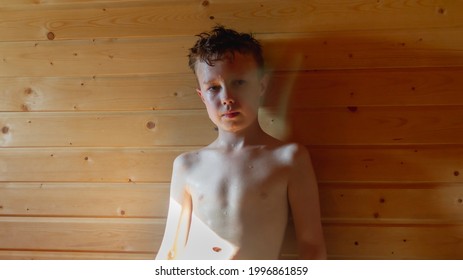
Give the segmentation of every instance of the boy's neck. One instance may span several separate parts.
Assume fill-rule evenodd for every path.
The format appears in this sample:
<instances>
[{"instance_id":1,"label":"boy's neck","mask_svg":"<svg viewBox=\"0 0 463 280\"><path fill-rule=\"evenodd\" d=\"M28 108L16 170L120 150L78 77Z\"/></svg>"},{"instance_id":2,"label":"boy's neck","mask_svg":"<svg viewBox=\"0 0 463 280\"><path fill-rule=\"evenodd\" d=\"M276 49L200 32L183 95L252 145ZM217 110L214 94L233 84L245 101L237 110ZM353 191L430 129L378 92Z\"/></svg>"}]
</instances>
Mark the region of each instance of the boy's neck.
<instances>
[{"instance_id":1,"label":"boy's neck","mask_svg":"<svg viewBox=\"0 0 463 280\"><path fill-rule=\"evenodd\" d=\"M247 147L255 145L260 145L265 144L265 140L268 136L262 129L257 121L255 124L241 131L235 132L231 132L227 131L219 130L219 134L217 139L213 142L212 146L228 150L238 150Z\"/></svg>"}]
</instances>

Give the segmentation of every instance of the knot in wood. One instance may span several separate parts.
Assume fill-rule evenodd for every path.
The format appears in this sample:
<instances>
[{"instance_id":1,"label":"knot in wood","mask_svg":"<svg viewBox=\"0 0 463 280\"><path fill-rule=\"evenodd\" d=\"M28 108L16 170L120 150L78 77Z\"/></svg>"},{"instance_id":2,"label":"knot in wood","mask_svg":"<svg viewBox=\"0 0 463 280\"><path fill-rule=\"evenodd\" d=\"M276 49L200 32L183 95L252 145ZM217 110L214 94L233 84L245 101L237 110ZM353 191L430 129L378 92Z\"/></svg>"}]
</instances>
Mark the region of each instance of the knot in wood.
<instances>
[{"instance_id":1,"label":"knot in wood","mask_svg":"<svg viewBox=\"0 0 463 280\"><path fill-rule=\"evenodd\" d=\"M29 87L27 88L26 88L24 92L26 95L30 95L34 93L33 89Z\"/></svg>"},{"instance_id":2,"label":"knot in wood","mask_svg":"<svg viewBox=\"0 0 463 280\"><path fill-rule=\"evenodd\" d=\"M54 40L55 38L55 34L52 32L48 32L47 35L47 39L50 40Z\"/></svg>"},{"instance_id":3,"label":"knot in wood","mask_svg":"<svg viewBox=\"0 0 463 280\"><path fill-rule=\"evenodd\" d=\"M153 121L149 121L146 125L147 128L150 129L154 129L156 125Z\"/></svg>"}]
</instances>

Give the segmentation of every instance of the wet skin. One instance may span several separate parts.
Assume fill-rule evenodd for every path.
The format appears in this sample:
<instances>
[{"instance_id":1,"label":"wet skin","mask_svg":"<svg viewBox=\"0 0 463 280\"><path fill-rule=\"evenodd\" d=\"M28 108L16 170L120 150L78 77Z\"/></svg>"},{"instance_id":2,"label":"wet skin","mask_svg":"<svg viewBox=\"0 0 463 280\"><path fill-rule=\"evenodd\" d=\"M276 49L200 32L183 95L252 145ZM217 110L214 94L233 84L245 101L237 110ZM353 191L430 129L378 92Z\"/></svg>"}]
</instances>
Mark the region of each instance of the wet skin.
<instances>
[{"instance_id":1,"label":"wet skin","mask_svg":"<svg viewBox=\"0 0 463 280\"><path fill-rule=\"evenodd\" d=\"M305 148L297 144L280 142L267 134L261 129L257 119L259 101L265 91L266 79L261 73L251 56L235 53L233 57L229 56L211 66L203 62L197 62L196 69L199 87L197 91L205 105L210 119L217 126L219 134L215 141L203 149L182 154L175 160L171 185L171 200L164 239L157 258L218 259L278 259L289 213L291 209L300 251L301 258L326 258L325 247L321 228L317 186L309 155Z\"/></svg>"}]
</instances>

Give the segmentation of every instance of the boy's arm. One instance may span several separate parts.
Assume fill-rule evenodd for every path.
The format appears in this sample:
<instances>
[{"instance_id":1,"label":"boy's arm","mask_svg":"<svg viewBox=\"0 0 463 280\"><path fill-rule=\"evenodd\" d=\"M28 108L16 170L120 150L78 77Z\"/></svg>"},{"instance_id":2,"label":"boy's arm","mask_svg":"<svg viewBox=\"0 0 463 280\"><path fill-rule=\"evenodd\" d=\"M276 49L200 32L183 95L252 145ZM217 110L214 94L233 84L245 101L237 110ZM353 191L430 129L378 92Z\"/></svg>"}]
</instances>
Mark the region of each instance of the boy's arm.
<instances>
[{"instance_id":1,"label":"boy's arm","mask_svg":"<svg viewBox=\"0 0 463 280\"><path fill-rule=\"evenodd\" d=\"M294 222L296 236L298 243L300 258L305 259L326 259L326 250L321 223L320 208L317 183L308 151L302 146L298 145L294 157L294 163L288 187L288 196Z\"/></svg>"},{"instance_id":2,"label":"boy's arm","mask_svg":"<svg viewBox=\"0 0 463 280\"><path fill-rule=\"evenodd\" d=\"M174 259L179 257L185 246L187 241L191 222L192 206L191 197L186 187L185 180L185 175L184 160L182 156L176 158L173 169L170 192L170 197L168 213L164 235L161 246L155 259Z\"/></svg>"}]
</instances>

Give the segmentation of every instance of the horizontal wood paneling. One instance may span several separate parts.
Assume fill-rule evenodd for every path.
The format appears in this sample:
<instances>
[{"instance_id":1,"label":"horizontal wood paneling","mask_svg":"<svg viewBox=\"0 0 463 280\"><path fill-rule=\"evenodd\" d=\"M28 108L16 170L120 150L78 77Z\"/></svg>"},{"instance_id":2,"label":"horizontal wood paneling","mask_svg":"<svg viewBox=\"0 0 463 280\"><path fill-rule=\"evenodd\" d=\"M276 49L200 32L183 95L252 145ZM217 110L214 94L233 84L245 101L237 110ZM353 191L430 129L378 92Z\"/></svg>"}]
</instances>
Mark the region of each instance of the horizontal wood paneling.
<instances>
[{"instance_id":1,"label":"horizontal wood paneling","mask_svg":"<svg viewBox=\"0 0 463 280\"><path fill-rule=\"evenodd\" d=\"M15 3L8 1L4 10L0 11L0 18L4 19L4 23L0 26L0 38L7 41L28 40L48 40L47 33L54 32L54 39L77 39L81 38L163 36L196 34L205 30L215 23L220 23L240 30L263 33L310 32L320 31L385 29L453 27L463 22L457 12L463 8L459 1L399 2L391 0L378 2L360 1L315 2L311 1L237 1L186 1L114 1L110 4L105 1L92 2L80 1L43 1L39 4L22 1Z\"/></svg>"},{"instance_id":2,"label":"horizontal wood paneling","mask_svg":"<svg viewBox=\"0 0 463 280\"><path fill-rule=\"evenodd\" d=\"M281 100L287 99L291 104L291 108L366 106L391 106L450 105L462 105L463 80L459 78L463 75L463 68L437 68L435 69L409 69L405 70L387 69L372 71L337 71L281 72L271 76L269 88L265 102L266 106L276 107L281 106ZM0 89L0 111L127 111L181 109L201 109L205 107L195 93L196 81L194 75L187 74L143 76L52 78L0 78L2 85Z\"/></svg>"},{"instance_id":3,"label":"horizontal wood paneling","mask_svg":"<svg viewBox=\"0 0 463 280\"><path fill-rule=\"evenodd\" d=\"M461 240L463 237L463 228L461 225L449 224L434 224L430 225L422 224L389 224L375 225L360 222L356 224L348 223L344 224L334 223L324 223L323 228L329 259L463 259L463 254L461 248ZM294 236L294 228L291 222L287 229L283 247L281 251L281 259L297 259L297 245Z\"/></svg>"},{"instance_id":4,"label":"horizontal wood paneling","mask_svg":"<svg viewBox=\"0 0 463 280\"><path fill-rule=\"evenodd\" d=\"M58 251L64 250L80 252L84 251L100 253L109 251L116 252L131 252L149 254L156 252L162 237L158 232L163 232L163 222L159 220L135 219L73 219L45 218L0 218L0 236L2 236L0 243L3 248L7 244L10 251L18 248L34 250L42 250L46 248ZM460 241L463 236L462 226L453 225L390 225L386 226L341 224L324 224L324 231L331 258L348 258L369 259L376 258L405 259L410 258L458 259L462 257ZM283 253L283 257L290 258L296 252L294 239L287 239ZM15 237L8 234L14 227Z\"/></svg>"},{"instance_id":5,"label":"horizontal wood paneling","mask_svg":"<svg viewBox=\"0 0 463 280\"><path fill-rule=\"evenodd\" d=\"M187 52L186 47L192 45L194 41L194 37L179 37L181 38L137 39L101 39L97 40L50 42L7 42L0 44L1 59L0 64L0 77L29 77L34 76L43 77L50 76L57 77L80 76L91 77L101 75L115 75L175 73L179 72L190 73L187 65L185 56Z\"/></svg>"},{"instance_id":6,"label":"horizontal wood paneling","mask_svg":"<svg viewBox=\"0 0 463 280\"><path fill-rule=\"evenodd\" d=\"M460 50L463 46L462 27L441 30L434 29L415 31L412 38L409 30L399 31L377 31L330 33L314 33L292 34L276 36L269 34L260 37L266 50L266 59L270 69L285 71L304 70L385 68L463 66L463 55ZM49 42L5 42L0 45L0 77L35 76L39 77L54 76L64 76L133 75L179 73L190 73L186 61L187 50L195 40L194 36L183 37L132 39L107 39ZM288 54L282 58L281 53Z\"/></svg>"},{"instance_id":7,"label":"horizontal wood paneling","mask_svg":"<svg viewBox=\"0 0 463 280\"><path fill-rule=\"evenodd\" d=\"M125 252L148 253L153 252L157 249L162 237L164 226L164 220L151 219L144 219L102 218L98 219L94 218L48 218L4 217L0 217L0 247L9 250L19 249L24 250L54 250L58 251L62 250L82 252L83 251L106 252Z\"/></svg>"},{"instance_id":8,"label":"horizontal wood paneling","mask_svg":"<svg viewBox=\"0 0 463 280\"><path fill-rule=\"evenodd\" d=\"M266 106L275 107L281 106L282 100L287 100L293 109L320 107L375 106L410 106L463 105L463 98L461 94L463 90L463 68L448 68L400 69L354 70L348 71L342 70L277 73L271 77L265 102Z\"/></svg>"},{"instance_id":9,"label":"horizontal wood paneling","mask_svg":"<svg viewBox=\"0 0 463 280\"><path fill-rule=\"evenodd\" d=\"M136 2L143 2L139 0L39 0L41 1L33 0L2 0L2 6L6 8L14 8L31 9L40 7L45 6L51 7L62 6L68 6L78 4L85 5L92 4L108 3L106 4L121 2L119 3ZM166 0L151 0L149 1L161 3Z\"/></svg>"},{"instance_id":10,"label":"horizontal wood paneling","mask_svg":"<svg viewBox=\"0 0 463 280\"><path fill-rule=\"evenodd\" d=\"M147 218L166 217L169 200L169 184L149 183L121 183L117 184L91 183L0 183L0 216L38 216L61 217L123 217L127 218L140 217Z\"/></svg>"},{"instance_id":11,"label":"horizontal wood paneling","mask_svg":"<svg viewBox=\"0 0 463 280\"><path fill-rule=\"evenodd\" d=\"M170 181L173 159L181 153L198 147L183 147L147 148L28 148L0 149L0 181L47 182L130 182L166 182ZM408 181L429 182L461 182L463 177L459 174L463 171L463 147L442 146L413 148L401 147L384 147L380 148L360 147L327 147L310 147L311 154L318 180L322 182L376 182L380 181L389 182Z\"/></svg>"},{"instance_id":12,"label":"horizontal wood paneling","mask_svg":"<svg viewBox=\"0 0 463 280\"><path fill-rule=\"evenodd\" d=\"M396 223L403 224L420 223L424 224L449 223L463 223L463 218L461 214L463 210L463 183L448 184L442 183L398 183L384 184L344 184L340 183L319 185L322 217L325 222L348 221L370 220L374 223Z\"/></svg>"},{"instance_id":13,"label":"horizontal wood paneling","mask_svg":"<svg viewBox=\"0 0 463 280\"><path fill-rule=\"evenodd\" d=\"M31 251L23 250L19 251L5 250L0 250L0 259L5 260L145 260L154 259L156 253L132 253L110 252L102 253L88 252L50 251Z\"/></svg>"},{"instance_id":14,"label":"horizontal wood paneling","mask_svg":"<svg viewBox=\"0 0 463 280\"><path fill-rule=\"evenodd\" d=\"M277 73L271 77L265 105L274 107L281 106L281 100L288 99L291 103L291 108L366 106L378 106L463 105L462 93L463 89L463 82L460 78L463 74L463 68L437 68L435 69L409 69L405 70L389 69L370 71L322 71ZM0 111L129 111L179 109L201 109L205 107L195 93L196 81L194 75L189 74L141 76L56 78L0 78L2 85L0 89Z\"/></svg>"},{"instance_id":15,"label":"horizontal wood paneling","mask_svg":"<svg viewBox=\"0 0 463 280\"><path fill-rule=\"evenodd\" d=\"M390 147L375 147L377 148L340 146L338 147L316 147L310 148L311 155L314 163L314 167L319 181L324 182L338 181L339 182L462 182L461 170L463 170L463 149L458 146L440 146L404 147L400 148Z\"/></svg>"},{"instance_id":16,"label":"horizontal wood paneling","mask_svg":"<svg viewBox=\"0 0 463 280\"><path fill-rule=\"evenodd\" d=\"M203 145L212 141L217 135L214 124L209 120L204 109L199 111L158 111L131 113L133 112L120 113L0 113L0 127L4 129L0 137L0 146L18 147L25 146L49 146L60 147L67 146L80 147L100 146L113 147L133 146L198 145ZM184 127L180 129L176 124L183 123Z\"/></svg>"},{"instance_id":17,"label":"horizontal wood paneling","mask_svg":"<svg viewBox=\"0 0 463 280\"><path fill-rule=\"evenodd\" d=\"M347 145L360 144L463 144L463 130L463 107L456 106L402 107L366 107L348 106L344 108L320 109L313 109L305 111L294 110L290 112L288 124L292 129L293 137L303 143L312 145L343 144Z\"/></svg>"},{"instance_id":18,"label":"horizontal wood paneling","mask_svg":"<svg viewBox=\"0 0 463 280\"><path fill-rule=\"evenodd\" d=\"M463 225L429 225L421 226L405 225L373 226L372 225L325 225L324 232L327 243L327 248L331 258L380 259L463 259L463 254L462 241L463 235Z\"/></svg>"},{"instance_id":19,"label":"horizontal wood paneling","mask_svg":"<svg viewBox=\"0 0 463 280\"><path fill-rule=\"evenodd\" d=\"M306 144L310 150L319 184L323 225L330 258L353 259L430 259L461 258L463 194L461 190L463 165L462 107L463 73L463 1L308 1L180 0L176 1L118 0L4 0L0 13L0 259L148 259L154 257L163 234L173 159L179 154L208 144L217 134L195 92L196 81L187 65L187 53L197 34L218 23L243 31L252 31L262 41L271 78L261 122L269 134ZM297 258L294 232L290 225L281 258Z\"/></svg>"},{"instance_id":20,"label":"horizontal wood paneling","mask_svg":"<svg viewBox=\"0 0 463 280\"><path fill-rule=\"evenodd\" d=\"M293 70L352 69L404 68L417 67L437 67L441 66L452 67L463 65L462 43L459 39L463 29L456 27L440 30L436 29L408 30L371 31L353 32L341 32L298 34L284 34L277 37L270 35L262 36L263 45L266 50L266 61L272 69L289 71ZM286 56L281 56L282 52Z\"/></svg>"},{"instance_id":21,"label":"horizontal wood paneling","mask_svg":"<svg viewBox=\"0 0 463 280\"><path fill-rule=\"evenodd\" d=\"M209 119L205 110L118 112L110 113L101 112L89 113L0 113L0 147L22 147L26 146L41 147L89 147L158 146L174 145L185 146L208 145L217 135L215 126ZM260 121L269 134L283 124L291 133L291 137L301 143L308 145L367 145L424 144L463 144L463 107L459 106L368 107L347 106L338 108L313 108L309 110L291 110L286 118L276 111L263 115ZM181 130L175 124L185 124Z\"/></svg>"},{"instance_id":22,"label":"horizontal wood paneling","mask_svg":"<svg viewBox=\"0 0 463 280\"><path fill-rule=\"evenodd\" d=\"M0 183L0 216L31 216L74 217L78 216L93 217L143 217L147 218L160 217L166 217L168 204L169 187L168 183L51 183ZM461 214L463 210L463 196L462 183L449 184L443 183L380 183L376 184L344 183L323 183L319 186L323 221L331 223L336 221L341 222L370 221L375 224L408 223L434 224L445 222L459 223L463 221Z\"/></svg>"},{"instance_id":23,"label":"horizontal wood paneling","mask_svg":"<svg viewBox=\"0 0 463 280\"><path fill-rule=\"evenodd\" d=\"M196 82L195 76L190 73L183 75L133 76L107 77L97 77L55 78L51 77L37 78L20 77L16 78L0 78L1 87L0 92L0 111L113 111L132 111L178 109L198 109L204 107L197 95L195 90Z\"/></svg>"},{"instance_id":24,"label":"horizontal wood paneling","mask_svg":"<svg viewBox=\"0 0 463 280\"><path fill-rule=\"evenodd\" d=\"M172 164L175 157L192 148L175 148L94 148L36 148L0 149L0 181L17 182L169 182L171 178Z\"/></svg>"}]
</instances>

